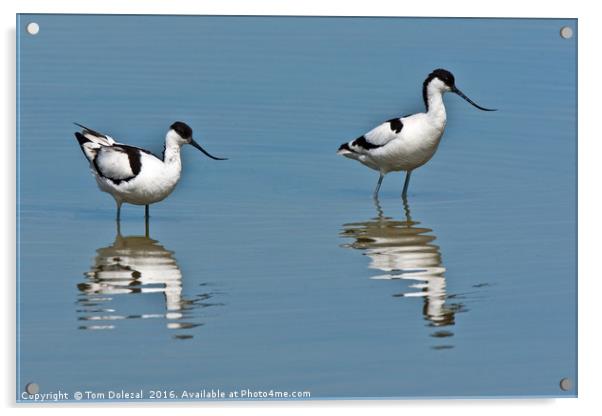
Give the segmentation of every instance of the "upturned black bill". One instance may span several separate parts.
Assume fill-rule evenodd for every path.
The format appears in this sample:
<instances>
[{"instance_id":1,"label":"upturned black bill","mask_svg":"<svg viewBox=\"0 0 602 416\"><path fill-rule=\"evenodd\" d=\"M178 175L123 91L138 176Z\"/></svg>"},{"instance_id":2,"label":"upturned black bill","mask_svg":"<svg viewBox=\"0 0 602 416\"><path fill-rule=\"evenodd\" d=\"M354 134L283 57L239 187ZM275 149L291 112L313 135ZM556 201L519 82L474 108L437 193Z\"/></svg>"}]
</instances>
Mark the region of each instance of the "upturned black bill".
<instances>
[{"instance_id":1,"label":"upturned black bill","mask_svg":"<svg viewBox=\"0 0 602 416\"><path fill-rule=\"evenodd\" d=\"M451 91L455 93L461 97L469 103L479 109L483 111L498 111L495 109L490 109L482 107L477 104L469 98L457 88L453 87Z\"/></svg>"},{"instance_id":2,"label":"upturned black bill","mask_svg":"<svg viewBox=\"0 0 602 416\"><path fill-rule=\"evenodd\" d=\"M210 158L216 160L227 160L227 158L219 158L212 155L205 150L193 139L192 138L190 144L201 151L203 153Z\"/></svg>"}]
</instances>

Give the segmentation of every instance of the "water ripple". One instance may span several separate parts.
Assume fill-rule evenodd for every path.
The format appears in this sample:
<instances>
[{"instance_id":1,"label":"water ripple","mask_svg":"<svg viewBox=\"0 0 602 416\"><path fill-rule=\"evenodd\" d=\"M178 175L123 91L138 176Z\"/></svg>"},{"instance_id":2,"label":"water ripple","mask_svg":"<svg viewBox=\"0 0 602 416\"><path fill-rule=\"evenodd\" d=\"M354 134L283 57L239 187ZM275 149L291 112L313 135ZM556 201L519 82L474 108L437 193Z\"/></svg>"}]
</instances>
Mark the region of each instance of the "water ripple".
<instances>
[{"instance_id":1,"label":"water ripple","mask_svg":"<svg viewBox=\"0 0 602 416\"><path fill-rule=\"evenodd\" d=\"M178 331L174 335L174 339L189 339L194 336L190 330L202 326L200 311L209 307L223 305L212 300L219 292L205 290L191 298L184 297L182 285L183 276L173 253L148 236L122 236L118 229L115 241L110 246L99 248L91 269L84 273L86 280L76 285L79 291L77 306L78 321L83 322L78 328L84 330L114 330L118 321L156 320L165 322L165 329ZM134 300L131 296L158 296L162 297L162 301L143 299ZM138 310L127 313L122 310L133 308Z\"/></svg>"},{"instance_id":2,"label":"water ripple","mask_svg":"<svg viewBox=\"0 0 602 416\"><path fill-rule=\"evenodd\" d=\"M370 259L369 268L381 272L369 278L376 280L399 280L407 283L407 290L392 294L392 296L402 298L423 298L422 313L427 322L427 326L439 328L455 325L455 314L465 310L461 303L451 303L447 301L454 296L447 294L445 273L447 269L443 266L440 247L433 243L437 238L432 229L419 226L419 222L412 220L408 201L404 200L405 219L397 220L385 216L378 200L374 200L378 216L370 220L344 224L340 237L353 240L342 247L360 250ZM455 334L451 331L438 329L430 335L435 338L449 338ZM449 349L452 345L438 345L433 349Z\"/></svg>"}]
</instances>

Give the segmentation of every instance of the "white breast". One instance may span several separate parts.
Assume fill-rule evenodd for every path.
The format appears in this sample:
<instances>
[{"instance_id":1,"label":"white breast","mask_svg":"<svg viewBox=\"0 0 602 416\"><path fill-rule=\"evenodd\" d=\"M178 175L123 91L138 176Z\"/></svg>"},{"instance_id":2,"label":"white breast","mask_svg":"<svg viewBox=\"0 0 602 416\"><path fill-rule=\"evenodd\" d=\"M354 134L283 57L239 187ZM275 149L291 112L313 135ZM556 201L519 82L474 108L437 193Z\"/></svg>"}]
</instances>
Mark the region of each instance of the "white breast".
<instances>
[{"instance_id":1,"label":"white breast","mask_svg":"<svg viewBox=\"0 0 602 416\"><path fill-rule=\"evenodd\" d=\"M166 198L174 189L180 177L181 169L181 164L177 163L167 164L150 154L143 153L141 156L141 169L139 173L135 178L116 184L113 183L103 178L97 178L100 188L112 194L123 202L138 205L144 205L158 202Z\"/></svg>"},{"instance_id":2,"label":"white breast","mask_svg":"<svg viewBox=\"0 0 602 416\"><path fill-rule=\"evenodd\" d=\"M424 113L419 113L402 119L403 127L399 137L381 148L373 150L371 157L378 159L378 164L384 173L392 171L406 171L415 169L421 166L430 160L436 152L445 127L445 113L441 116L437 117Z\"/></svg>"}]
</instances>

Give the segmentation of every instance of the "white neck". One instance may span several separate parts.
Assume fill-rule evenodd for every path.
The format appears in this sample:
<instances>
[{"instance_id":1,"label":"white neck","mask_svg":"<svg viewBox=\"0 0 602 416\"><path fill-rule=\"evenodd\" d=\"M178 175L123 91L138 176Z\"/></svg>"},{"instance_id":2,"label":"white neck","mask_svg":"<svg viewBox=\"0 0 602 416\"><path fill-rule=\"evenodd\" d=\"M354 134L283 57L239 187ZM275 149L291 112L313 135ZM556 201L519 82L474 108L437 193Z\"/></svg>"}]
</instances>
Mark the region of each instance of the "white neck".
<instances>
[{"instance_id":1,"label":"white neck","mask_svg":"<svg viewBox=\"0 0 602 416\"><path fill-rule=\"evenodd\" d=\"M163 156L163 160L166 165L173 166L181 169L181 161L180 154L181 144L178 136L170 133L166 137L165 143L165 147Z\"/></svg>"},{"instance_id":2,"label":"white neck","mask_svg":"<svg viewBox=\"0 0 602 416\"><path fill-rule=\"evenodd\" d=\"M427 104L428 108L427 113L437 124L441 124L442 129L445 125L446 121L446 112L445 107L443 101L443 92L441 88L434 83L430 83L427 88Z\"/></svg>"}]
</instances>

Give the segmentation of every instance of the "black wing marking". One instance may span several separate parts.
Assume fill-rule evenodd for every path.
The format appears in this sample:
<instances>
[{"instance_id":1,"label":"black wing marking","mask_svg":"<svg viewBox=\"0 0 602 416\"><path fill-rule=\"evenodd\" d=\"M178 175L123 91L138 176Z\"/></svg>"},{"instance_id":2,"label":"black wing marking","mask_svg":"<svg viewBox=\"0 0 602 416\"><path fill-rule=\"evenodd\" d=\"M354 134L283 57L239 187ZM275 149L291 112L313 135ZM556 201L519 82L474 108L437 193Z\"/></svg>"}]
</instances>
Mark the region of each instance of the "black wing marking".
<instances>
[{"instance_id":1,"label":"black wing marking","mask_svg":"<svg viewBox=\"0 0 602 416\"><path fill-rule=\"evenodd\" d=\"M396 133L396 134L400 133L403 127L403 123L400 118L394 118L387 121L390 125L390 129Z\"/></svg>"},{"instance_id":2,"label":"black wing marking","mask_svg":"<svg viewBox=\"0 0 602 416\"><path fill-rule=\"evenodd\" d=\"M118 184L125 181L126 182L136 177L141 172L141 156L140 149L131 146L123 145L116 145L109 147L103 147L99 149L93 160L93 165L98 174L102 177L112 181L113 183Z\"/></svg>"},{"instance_id":3,"label":"black wing marking","mask_svg":"<svg viewBox=\"0 0 602 416\"><path fill-rule=\"evenodd\" d=\"M353 141L352 140L351 146L356 147L360 147L363 149L368 150L378 148L384 146L372 143L367 140L365 136L361 136Z\"/></svg>"},{"instance_id":4,"label":"black wing marking","mask_svg":"<svg viewBox=\"0 0 602 416\"><path fill-rule=\"evenodd\" d=\"M357 153L361 153L384 146L397 137L403 128L403 122L401 118L393 118L381 124L367 133L352 141L344 144L339 147L339 151L349 151Z\"/></svg>"}]
</instances>

